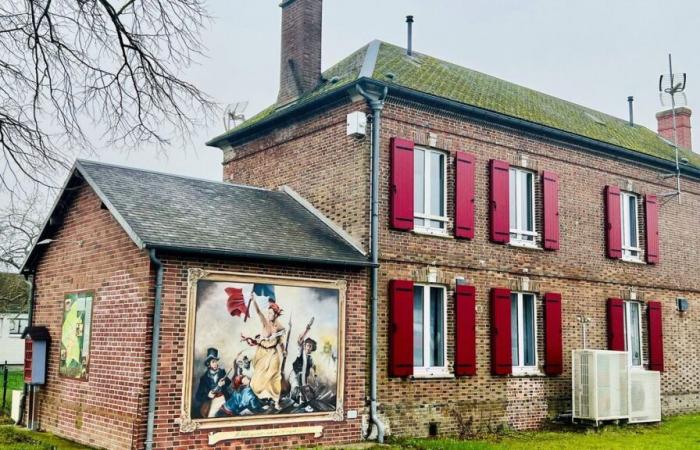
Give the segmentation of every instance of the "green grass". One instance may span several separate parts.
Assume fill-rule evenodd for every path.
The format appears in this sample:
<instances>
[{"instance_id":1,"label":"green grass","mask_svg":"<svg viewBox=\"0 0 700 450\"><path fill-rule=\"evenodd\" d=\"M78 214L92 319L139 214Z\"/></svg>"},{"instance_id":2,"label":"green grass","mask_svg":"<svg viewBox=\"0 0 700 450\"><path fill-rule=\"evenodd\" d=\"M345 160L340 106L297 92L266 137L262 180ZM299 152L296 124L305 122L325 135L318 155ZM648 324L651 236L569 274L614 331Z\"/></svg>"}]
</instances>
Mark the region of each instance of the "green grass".
<instances>
[{"instance_id":1,"label":"green grass","mask_svg":"<svg viewBox=\"0 0 700 450\"><path fill-rule=\"evenodd\" d=\"M4 414L9 415L11 407L12 395L12 390L22 390L24 385L23 378L23 374L22 370L10 370L8 373L8 379L5 408L1 411L0 410L0 415ZM0 371L0 396L2 395L2 387L3 383L2 374ZM0 397L0 407L2 398Z\"/></svg>"},{"instance_id":2,"label":"green grass","mask_svg":"<svg viewBox=\"0 0 700 450\"><path fill-rule=\"evenodd\" d=\"M515 432L501 435L489 435L476 440L462 441L454 439L391 439L388 446L374 446L372 450L403 449L432 450L536 449L561 449L566 450L599 449L611 450L622 449L648 450L665 449L683 449L700 448L700 414L668 417L660 424L638 425L606 426L597 430L593 429L570 431Z\"/></svg>"},{"instance_id":3,"label":"green grass","mask_svg":"<svg viewBox=\"0 0 700 450\"><path fill-rule=\"evenodd\" d=\"M62 439L50 434L41 432L33 432L11 425L0 426L0 449L6 450L86 450L91 448Z\"/></svg>"}]
</instances>

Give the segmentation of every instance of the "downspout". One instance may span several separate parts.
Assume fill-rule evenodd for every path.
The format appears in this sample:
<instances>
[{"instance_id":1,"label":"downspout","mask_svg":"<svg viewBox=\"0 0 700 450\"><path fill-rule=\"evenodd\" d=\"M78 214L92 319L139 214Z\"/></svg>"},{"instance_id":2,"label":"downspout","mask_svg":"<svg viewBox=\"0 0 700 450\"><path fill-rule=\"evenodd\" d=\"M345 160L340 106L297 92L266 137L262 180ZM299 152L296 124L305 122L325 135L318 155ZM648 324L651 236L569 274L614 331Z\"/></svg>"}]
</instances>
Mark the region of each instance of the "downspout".
<instances>
[{"instance_id":1,"label":"downspout","mask_svg":"<svg viewBox=\"0 0 700 450\"><path fill-rule=\"evenodd\" d=\"M160 334L161 315L162 303L163 269L162 263L156 256L156 250L152 248L149 252L150 261L157 267L153 319L153 327L151 351L151 366L150 371L149 394L147 425L147 433L145 445L146 450L152 450L153 446L154 422L155 417L156 395Z\"/></svg>"},{"instance_id":2,"label":"downspout","mask_svg":"<svg viewBox=\"0 0 700 450\"><path fill-rule=\"evenodd\" d=\"M25 281L28 286L28 317L27 326L31 328L33 321L33 311L34 289L35 284L34 281L34 273L30 273L27 275L25 275ZM20 425L23 421L25 410L25 398L26 400L28 395L29 389L29 384L24 383L23 387L23 391L22 398L20 402L20 412L19 416L18 421L15 425ZM29 423L29 420L26 422Z\"/></svg>"},{"instance_id":3,"label":"downspout","mask_svg":"<svg viewBox=\"0 0 700 450\"><path fill-rule=\"evenodd\" d=\"M370 274L371 296L371 351L370 374L370 425L366 437L370 436L372 424L376 427L378 443L383 443L385 426L377 415L377 373L378 285L378 246L379 242L378 227L379 205L379 177L381 114L389 88L385 86L381 95L366 92L358 83L357 90L367 101L372 111L371 150L371 212L370 253L372 265Z\"/></svg>"}]
</instances>

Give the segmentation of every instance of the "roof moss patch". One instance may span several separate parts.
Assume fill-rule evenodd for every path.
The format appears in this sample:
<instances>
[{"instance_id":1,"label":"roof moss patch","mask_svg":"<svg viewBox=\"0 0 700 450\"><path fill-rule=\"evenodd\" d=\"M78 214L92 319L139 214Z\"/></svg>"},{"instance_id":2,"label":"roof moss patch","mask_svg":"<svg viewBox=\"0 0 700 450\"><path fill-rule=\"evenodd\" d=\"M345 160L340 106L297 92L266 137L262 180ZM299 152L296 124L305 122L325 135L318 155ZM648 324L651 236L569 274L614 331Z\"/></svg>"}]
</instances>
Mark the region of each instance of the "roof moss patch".
<instances>
[{"instance_id":1,"label":"roof moss patch","mask_svg":"<svg viewBox=\"0 0 700 450\"><path fill-rule=\"evenodd\" d=\"M675 153L672 145L653 131L640 125L629 126L628 121L525 87L426 55L414 52L411 56L407 55L405 49L391 44L377 41L379 48L373 66L372 79L389 85L393 85L523 120L666 160L675 161ZM207 145L215 145L239 132L282 115L293 107L301 106L351 84L359 79L368 50L369 43L323 73L322 81L317 88L287 105L272 105L235 128L211 140ZM680 148L680 158L686 158L691 166L700 168L700 156Z\"/></svg>"}]
</instances>

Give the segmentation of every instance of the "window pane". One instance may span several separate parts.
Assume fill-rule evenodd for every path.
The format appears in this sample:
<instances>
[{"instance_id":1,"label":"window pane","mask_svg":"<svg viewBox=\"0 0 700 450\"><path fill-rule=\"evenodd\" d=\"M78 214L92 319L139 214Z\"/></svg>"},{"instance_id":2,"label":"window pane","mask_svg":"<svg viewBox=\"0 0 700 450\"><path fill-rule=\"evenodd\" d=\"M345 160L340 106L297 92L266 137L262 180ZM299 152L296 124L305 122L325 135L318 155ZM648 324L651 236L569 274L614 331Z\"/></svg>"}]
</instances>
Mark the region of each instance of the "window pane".
<instances>
[{"instance_id":1,"label":"window pane","mask_svg":"<svg viewBox=\"0 0 700 450\"><path fill-rule=\"evenodd\" d=\"M514 169L509 170L509 206L510 228L512 230L517 229L517 215L516 192L517 187L516 178L516 173Z\"/></svg>"},{"instance_id":2,"label":"window pane","mask_svg":"<svg viewBox=\"0 0 700 450\"><path fill-rule=\"evenodd\" d=\"M629 350L631 353L632 365L641 365L641 341L639 333L639 304L635 302L631 302L628 304L629 310L629 315L628 330L631 348Z\"/></svg>"},{"instance_id":3,"label":"window pane","mask_svg":"<svg viewBox=\"0 0 700 450\"><path fill-rule=\"evenodd\" d=\"M628 197L629 211L629 246L633 247L637 247L637 208L636 197L631 195Z\"/></svg>"},{"instance_id":4,"label":"window pane","mask_svg":"<svg viewBox=\"0 0 700 450\"><path fill-rule=\"evenodd\" d=\"M425 213L425 167L424 151L419 149L414 149L414 213Z\"/></svg>"},{"instance_id":5,"label":"window pane","mask_svg":"<svg viewBox=\"0 0 700 450\"><path fill-rule=\"evenodd\" d=\"M429 289L431 294L430 311L430 340L431 344L430 355L430 366L444 366L444 319L443 315L444 309L442 295L444 291L440 288L433 287Z\"/></svg>"},{"instance_id":6,"label":"window pane","mask_svg":"<svg viewBox=\"0 0 700 450\"><path fill-rule=\"evenodd\" d=\"M526 203L524 208L526 216L523 221L526 226L526 231L534 231L534 204L533 181L533 174L529 172L524 172L524 181L523 192L525 193L524 198Z\"/></svg>"},{"instance_id":7,"label":"window pane","mask_svg":"<svg viewBox=\"0 0 700 450\"><path fill-rule=\"evenodd\" d=\"M419 367L424 366L423 353L423 334L424 330L423 319L423 296L424 288L421 286L415 286L414 289L413 316L413 338L414 360L414 365Z\"/></svg>"},{"instance_id":8,"label":"window pane","mask_svg":"<svg viewBox=\"0 0 700 450\"><path fill-rule=\"evenodd\" d=\"M523 365L528 366L535 366L535 331L534 296L530 295L523 295L523 333L524 361Z\"/></svg>"},{"instance_id":9,"label":"window pane","mask_svg":"<svg viewBox=\"0 0 700 450\"><path fill-rule=\"evenodd\" d=\"M519 335L518 328L519 330L518 321L518 294L511 294L511 345L512 363L514 367L519 365L519 341L518 337Z\"/></svg>"},{"instance_id":10,"label":"window pane","mask_svg":"<svg viewBox=\"0 0 700 450\"><path fill-rule=\"evenodd\" d=\"M431 220L427 222L429 222L429 226L430 228L443 229L445 225L445 223L440 221Z\"/></svg>"},{"instance_id":11,"label":"window pane","mask_svg":"<svg viewBox=\"0 0 700 450\"><path fill-rule=\"evenodd\" d=\"M436 152L430 152L430 204L430 211L431 215L444 216L444 207L443 202L444 194L443 189L444 185L444 181L443 177L444 173L443 169L444 163L444 155Z\"/></svg>"}]
</instances>

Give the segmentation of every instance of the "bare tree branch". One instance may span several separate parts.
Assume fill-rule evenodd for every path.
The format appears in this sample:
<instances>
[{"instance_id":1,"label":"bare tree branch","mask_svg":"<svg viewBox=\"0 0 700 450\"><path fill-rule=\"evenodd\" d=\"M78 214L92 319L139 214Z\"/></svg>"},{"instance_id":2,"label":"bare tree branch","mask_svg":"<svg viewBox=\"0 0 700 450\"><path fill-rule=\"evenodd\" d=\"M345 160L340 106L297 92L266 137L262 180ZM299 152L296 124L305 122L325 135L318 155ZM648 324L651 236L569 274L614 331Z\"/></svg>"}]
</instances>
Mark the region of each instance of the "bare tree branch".
<instances>
[{"instance_id":1,"label":"bare tree branch","mask_svg":"<svg viewBox=\"0 0 700 450\"><path fill-rule=\"evenodd\" d=\"M4 0L0 5L0 186L11 191L17 189L17 179L24 178L47 185L52 183L52 176L58 169L66 168L76 151L93 149L97 144L137 150L146 145L166 146L178 143L186 143L193 130L212 117L217 107L206 94L182 78L183 70L193 65L203 53L199 40L200 32L209 19L202 0L122 0L119 4L114 0Z\"/></svg>"}]
</instances>

